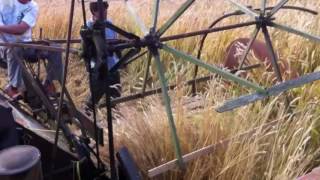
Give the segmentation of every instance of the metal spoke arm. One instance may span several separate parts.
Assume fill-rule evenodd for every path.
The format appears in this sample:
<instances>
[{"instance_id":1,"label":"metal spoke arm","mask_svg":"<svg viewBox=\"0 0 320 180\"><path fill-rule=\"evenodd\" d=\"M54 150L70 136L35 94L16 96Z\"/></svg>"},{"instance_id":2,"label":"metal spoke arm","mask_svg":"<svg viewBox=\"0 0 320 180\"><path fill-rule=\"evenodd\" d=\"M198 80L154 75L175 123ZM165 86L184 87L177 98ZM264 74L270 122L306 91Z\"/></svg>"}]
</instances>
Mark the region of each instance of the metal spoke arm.
<instances>
[{"instance_id":1,"label":"metal spoke arm","mask_svg":"<svg viewBox=\"0 0 320 180\"><path fill-rule=\"evenodd\" d=\"M312 73L293 80L290 80L274 86L266 90L267 94L262 94L256 93L248 95L242 96L241 97L234 100L229 101L224 104L216 109L217 112L221 113L233 110L240 107L245 106L251 103L253 103L257 101L262 100L271 96L276 96L282 93L283 92L311 83L315 81L320 80L320 72L315 72L317 73Z\"/></svg>"},{"instance_id":2,"label":"metal spoke arm","mask_svg":"<svg viewBox=\"0 0 320 180\"><path fill-rule=\"evenodd\" d=\"M197 31L181 34L170 36L163 37L158 40L161 42L163 42L176 40L203 35L210 33L218 32L223 31L239 28L245 27L253 25L255 25L259 22L254 21L251 21L247 22L238 24L222 26L220 27L208 29ZM136 41L132 41L128 43L125 43L113 46L114 48L114 50L123 50L128 48L137 47L143 48L148 46L153 45L154 42L151 42L147 39L141 39L143 40Z\"/></svg>"},{"instance_id":3,"label":"metal spoke arm","mask_svg":"<svg viewBox=\"0 0 320 180\"><path fill-rule=\"evenodd\" d=\"M273 47L270 35L268 31L267 27L263 26L265 27L262 27L262 31L265 39L265 41L269 55L271 56L271 62L273 67L273 71L275 72L278 82L282 82L283 81L281 72L280 68L278 64L278 58Z\"/></svg>"},{"instance_id":4,"label":"metal spoke arm","mask_svg":"<svg viewBox=\"0 0 320 180\"><path fill-rule=\"evenodd\" d=\"M172 140L174 144L175 151L178 161L178 163L181 169L185 168L184 167L184 162L183 164L181 149L179 140L175 124L172 110L171 105L170 98L168 92L167 80L166 80L164 71L163 66L160 60L160 56L158 50L156 49L152 49L154 50L151 50L153 56L155 60L155 65L156 63L157 70L161 85L163 99L164 101L167 114L169 122L169 128L170 126Z\"/></svg>"},{"instance_id":5,"label":"metal spoke arm","mask_svg":"<svg viewBox=\"0 0 320 180\"><path fill-rule=\"evenodd\" d=\"M226 0L228 1L237 7L239 10L253 18L255 18L255 19L259 17L259 14L258 14L251 9L249 9L249 8L245 6L240 3L237 2L233 0Z\"/></svg>"},{"instance_id":6,"label":"metal spoke arm","mask_svg":"<svg viewBox=\"0 0 320 180\"><path fill-rule=\"evenodd\" d=\"M246 60L251 48L252 48L252 46L254 43L261 28L258 25L254 32L252 38L251 38L249 43L246 48L244 53L243 54L241 58L240 64L238 68L240 70L241 70L245 62L245 60Z\"/></svg>"},{"instance_id":7,"label":"metal spoke arm","mask_svg":"<svg viewBox=\"0 0 320 180\"><path fill-rule=\"evenodd\" d=\"M152 28L150 28L154 31L156 30L157 26L158 19L159 13L160 0L154 0L154 5L152 13Z\"/></svg>"},{"instance_id":8,"label":"metal spoke arm","mask_svg":"<svg viewBox=\"0 0 320 180\"><path fill-rule=\"evenodd\" d=\"M309 39L313 41L320 42L320 37L318 36L312 35L308 33L303 32L299 30L297 30L288 26L279 24L277 23L271 22L270 21L267 25L271 27L272 27L288 32L296 35L301 36L305 38Z\"/></svg>"},{"instance_id":9,"label":"metal spoke arm","mask_svg":"<svg viewBox=\"0 0 320 180\"><path fill-rule=\"evenodd\" d=\"M206 63L196 58L179 51L164 44L162 45L162 49L172 54L177 57L182 58L182 59L197 65L206 69L213 73L215 73L221 76L227 80L230 80L238 83L243 86L253 89L258 92L261 93L265 93L265 89L257 84L250 82L231 73L223 70L217 67Z\"/></svg>"},{"instance_id":10,"label":"metal spoke arm","mask_svg":"<svg viewBox=\"0 0 320 180\"><path fill-rule=\"evenodd\" d=\"M140 39L139 36L136 35L132 33L126 31L122 29L107 21L105 24L106 26L106 28L108 28L125 37L129 39Z\"/></svg>"},{"instance_id":11,"label":"metal spoke arm","mask_svg":"<svg viewBox=\"0 0 320 180\"><path fill-rule=\"evenodd\" d=\"M116 71L124 65L122 64L124 64L130 59L136 55L140 52L140 49L139 49L133 48L135 49L130 49L119 61L119 62L114 65L109 71L112 73Z\"/></svg>"},{"instance_id":12,"label":"metal spoke arm","mask_svg":"<svg viewBox=\"0 0 320 180\"><path fill-rule=\"evenodd\" d=\"M135 61L142 57L148 53L147 49L146 51L144 51L141 53L133 57L125 62L123 66L128 66L126 65L130 64Z\"/></svg>"},{"instance_id":13,"label":"metal spoke arm","mask_svg":"<svg viewBox=\"0 0 320 180\"><path fill-rule=\"evenodd\" d=\"M160 36L164 34L177 20L195 1L196 0L187 0L174 14L158 31L157 34Z\"/></svg>"},{"instance_id":14,"label":"metal spoke arm","mask_svg":"<svg viewBox=\"0 0 320 180\"><path fill-rule=\"evenodd\" d=\"M277 4L279 5L277 5L272 9L270 13L268 13L268 18L272 17L272 16L278 12L289 0L282 0L282 1Z\"/></svg>"},{"instance_id":15,"label":"metal spoke arm","mask_svg":"<svg viewBox=\"0 0 320 180\"><path fill-rule=\"evenodd\" d=\"M148 53L148 59L145 72L144 77L143 87L142 88L141 93L144 94L146 89L147 83L149 76L150 67L151 63L152 57L151 53Z\"/></svg>"}]
</instances>

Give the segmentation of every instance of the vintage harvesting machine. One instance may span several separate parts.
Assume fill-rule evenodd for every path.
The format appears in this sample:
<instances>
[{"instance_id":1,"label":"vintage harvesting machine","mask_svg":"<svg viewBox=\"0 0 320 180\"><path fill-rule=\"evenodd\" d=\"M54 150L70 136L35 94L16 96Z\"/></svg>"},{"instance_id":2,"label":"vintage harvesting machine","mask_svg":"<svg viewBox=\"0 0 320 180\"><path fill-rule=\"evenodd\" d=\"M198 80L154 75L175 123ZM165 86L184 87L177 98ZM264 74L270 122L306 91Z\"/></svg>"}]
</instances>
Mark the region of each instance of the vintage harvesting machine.
<instances>
[{"instance_id":1,"label":"vintage harvesting machine","mask_svg":"<svg viewBox=\"0 0 320 180\"><path fill-rule=\"evenodd\" d=\"M319 37L276 22L276 14L283 9L299 11L313 15L318 15L315 11L302 7L286 5L289 0L281 0L274 6L268 8L266 0L261 0L261 7L257 8L245 6L234 0L224 0L234 6L239 10L225 14L217 19L206 29L176 35L164 36L170 27L189 9L196 0L186 0L171 17L162 26L158 28L159 7L161 0L153 0L152 26L148 30L139 17L129 0L123 1L136 24L144 35L140 37L119 27L101 19L90 30L86 25L86 0L81 0L84 25L81 31L82 40L71 38L75 4L75 0L71 0L70 13L67 39L41 40L25 43L0 43L0 46L26 48L66 53L60 94L55 98L47 96L40 82L39 73L29 62L20 62L27 89L27 93L24 100L11 99L3 93L0 94L0 107L1 121L0 132L6 135L1 135L0 148L13 148L17 145L26 144L37 147L41 153L42 170L44 179L69 179L73 178L84 179L142 179L141 174L129 152L125 147L120 149L116 154L113 139L112 114L112 107L117 104L161 93L167 114L176 159L148 171L148 176L151 178L170 170L178 168L183 170L189 161L199 157L213 152L220 146L225 146L235 139L250 136L261 126L234 137L185 155L181 154L179 139L177 134L168 91L174 89L177 85L168 85L165 75L165 70L160 58L161 51L171 54L175 57L195 65L194 74L194 79L188 81L184 84L192 87L193 93L196 93L197 84L218 77L237 83L246 88L254 90L253 94L242 96L234 100L228 101L216 110L222 113L271 96L276 96L286 91L320 79L320 72L315 72L287 81L283 81L276 54L274 50L269 32L269 27L284 31L318 42L320 41ZM82 55L90 63L92 51L96 52L95 57L101 60L109 54L119 51L124 52L118 63L108 71L103 72L105 76L114 71L142 58L141 57L147 55L147 65L145 70L144 83L141 92L113 99L110 98L108 81L105 85L107 89L106 94L107 122L108 126L106 131L98 125L95 110L91 114L87 114L76 107L66 86L70 54ZM254 26L255 30L241 57L241 62L238 68L228 71L200 60L207 34ZM278 82L275 86L266 88L238 76L234 73L241 70L249 71L262 65L244 65L251 48L259 33L262 32L271 60L272 67ZM201 36L197 58L169 46L167 42L196 36ZM147 90L146 86L152 59L154 60L161 87ZM227 18L244 15L249 16L251 20L235 24L216 26ZM100 156L100 151L104 144L104 132L107 132L108 141L109 162L104 162ZM106 40L103 33L106 27L121 35L122 39L110 39ZM74 43L81 43L85 47L89 42L93 48L84 48L82 53L77 49L70 47ZM198 67L208 70L212 75L198 78ZM0 154L0 177L4 168L9 168L7 159L2 159ZM65 44L66 48L47 46L51 43ZM278 122L268 122L261 128L268 129ZM103 0L97 0L99 7L103 6ZM32 160L24 160L28 162Z\"/></svg>"}]
</instances>

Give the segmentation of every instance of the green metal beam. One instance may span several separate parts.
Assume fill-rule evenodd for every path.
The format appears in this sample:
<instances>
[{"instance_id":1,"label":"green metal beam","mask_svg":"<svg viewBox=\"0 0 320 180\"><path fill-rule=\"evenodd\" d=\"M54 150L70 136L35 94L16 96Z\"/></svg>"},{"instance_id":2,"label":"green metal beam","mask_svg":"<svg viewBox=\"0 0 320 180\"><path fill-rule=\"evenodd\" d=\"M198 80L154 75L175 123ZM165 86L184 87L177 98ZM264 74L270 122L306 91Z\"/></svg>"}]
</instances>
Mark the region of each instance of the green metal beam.
<instances>
[{"instance_id":1,"label":"green metal beam","mask_svg":"<svg viewBox=\"0 0 320 180\"><path fill-rule=\"evenodd\" d=\"M151 29L156 30L157 26L158 19L159 13L160 0L154 0L154 5L152 13L152 24L153 22L152 27L153 28Z\"/></svg>"},{"instance_id":2,"label":"green metal beam","mask_svg":"<svg viewBox=\"0 0 320 180\"><path fill-rule=\"evenodd\" d=\"M176 21L195 1L196 0L187 0L174 14L158 31L158 35L160 36L164 34Z\"/></svg>"},{"instance_id":3,"label":"green metal beam","mask_svg":"<svg viewBox=\"0 0 320 180\"><path fill-rule=\"evenodd\" d=\"M197 65L206 69L213 73L215 73L219 75L228 80L230 80L238 83L243 86L254 89L255 90L260 93L264 93L266 92L264 88L259 86L259 85L252 82L250 82L231 73L223 70L213 65L206 64L206 63L196 58L179 51L164 44L163 43L162 49L172 54L177 57L181 58L187 61Z\"/></svg>"},{"instance_id":4,"label":"green metal beam","mask_svg":"<svg viewBox=\"0 0 320 180\"><path fill-rule=\"evenodd\" d=\"M281 30L286 31L290 33L297 34L295 35L301 36L308 39L318 42L320 42L320 37L318 36L313 35L303 32L299 30L294 29L290 27L276 23L272 22L270 22L269 24L268 22L268 26L269 26L280 29Z\"/></svg>"},{"instance_id":5,"label":"green metal beam","mask_svg":"<svg viewBox=\"0 0 320 180\"><path fill-rule=\"evenodd\" d=\"M255 19L259 17L259 14L258 14L252 10L245 6L240 3L237 2L233 0L227 0L234 5L241 11L246 14Z\"/></svg>"},{"instance_id":6,"label":"green metal beam","mask_svg":"<svg viewBox=\"0 0 320 180\"><path fill-rule=\"evenodd\" d=\"M182 157L181 149L177 133L175 124L172 110L171 106L170 99L168 92L168 88L166 79L164 73L165 73L163 67L162 63L161 63L158 50L153 54L155 61L159 78L161 83L162 94L165 105L166 110L169 122L169 126L170 126L172 140L174 144L175 151L178 161L178 163L181 169L184 169L184 165Z\"/></svg>"},{"instance_id":7,"label":"green metal beam","mask_svg":"<svg viewBox=\"0 0 320 180\"><path fill-rule=\"evenodd\" d=\"M289 80L285 82L276 85L266 90L268 94L263 94L255 93L247 95L242 96L236 99L228 101L223 105L217 108L216 111L220 113L221 113L233 110L240 107L245 106L251 103L253 103L257 101L262 100L271 96L275 96L279 95L284 92L313 82L316 81L320 80L320 72L316 72L314 73L308 74L298 78L297 79Z\"/></svg>"}]
</instances>

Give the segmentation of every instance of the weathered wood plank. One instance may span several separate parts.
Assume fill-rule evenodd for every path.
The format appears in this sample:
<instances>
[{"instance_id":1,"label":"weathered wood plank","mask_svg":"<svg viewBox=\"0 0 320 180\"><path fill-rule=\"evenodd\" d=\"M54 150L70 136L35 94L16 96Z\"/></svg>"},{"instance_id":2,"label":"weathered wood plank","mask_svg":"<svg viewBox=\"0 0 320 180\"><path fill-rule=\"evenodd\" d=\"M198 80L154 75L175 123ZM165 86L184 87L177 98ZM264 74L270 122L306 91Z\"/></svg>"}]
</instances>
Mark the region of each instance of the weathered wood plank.
<instances>
[{"instance_id":1,"label":"weathered wood plank","mask_svg":"<svg viewBox=\"0 0 320 180\"><path fill-rule=\"evenodd\" d=\"M280 94L283 92L302 86L306 84L311 83L320 79L320 72L314 72L316 73L311 73L309 74L296 79L287 81L274 86L268 89L267 88L266 94L256 93L248 95L242 96L237 99L226 102L225 104L220 107L219 107L215 110L220 113L233 110L240 107L247 105L266 98L271 96L275 96Z\"/></svg>"},{"instance_id":2,"label":"weathered wood plank","mask_svg":"<svg viewBox=\"0 0 320 180\"><path fill-rule=\"evenodd\" d=\"M247 131L229 139L223 140L216 144L208 146L198 150L185 155L182 158L183 162L186 163L190 161L205 155L207 155L211 153L214 153L217 149L222 148L226 148L229 144L229 143L233 142L237 140L241 140L245 138L255 136L255 133L259 130L265 131L273 127L279 123L280 122L279 120L275 120L275 121L270 122L263 125ZM151 178L161 174L178 167L178 160L176 159L154 168L148 171L148 176Z\"/></svg>"}]
</instances>

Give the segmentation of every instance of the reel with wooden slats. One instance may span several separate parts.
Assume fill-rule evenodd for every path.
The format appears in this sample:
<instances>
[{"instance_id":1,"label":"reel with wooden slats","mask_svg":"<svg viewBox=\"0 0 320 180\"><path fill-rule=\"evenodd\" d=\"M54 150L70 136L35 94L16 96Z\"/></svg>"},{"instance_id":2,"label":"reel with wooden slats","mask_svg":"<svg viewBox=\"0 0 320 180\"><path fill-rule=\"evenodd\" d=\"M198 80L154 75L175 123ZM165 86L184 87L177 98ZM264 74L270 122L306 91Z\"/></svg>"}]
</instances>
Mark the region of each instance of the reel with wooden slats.
<instances>
[{"instance_id":1,"label":"reel with wooden slats","mask_svg":"<svg viewBox=\"0 0 320 180\"><path fill-rule=\"evenodd\" d=\"M159 55L163 52L168 53L175 57L195 65L194 79L188 81L184 84L191 85L194 93L198 82L208 81L214 77L219 76L225 80L235 82L241 86L256 91L252 94L240 97L237 99L227 102L222 106L216 109L219 112L226 112L266 98L271 96L275 96L289 90L315 81L320 79L320 72L311 73L293 80L283 81L278 62L269 32L269 27L294 34L319 43L320 37L298 30L287 25L280 24L275 21L275 15L282 9L294 10L317 15L317 12L303 7L291 6L285 6L289 0L282 0L273 7L266 7L266 0L261 0L261 7L254 9L255 8L245 6L233 0L225 0L238 9L234 12L223 15L217 19L206 29L175 35L165 36L165 34L170 28L193 4L197 0L186 0L178 9L163 25L159 27L158 22L161 0L153 0L151 27L147 28L139 16L130 0L123 0L128 11L143 35L142 37L122 29L117 26L106 22L105 27L110 29L125 37L121 39L106 40L105 45L106 51L121 51L125 50L125 54L119 61L110 71L114 71L139 59L143 56L147 54L147 60L144 77L144 81L141 92L111 100L111 102L105 105L109 106L146 97L154 94L161 93L163 98L169 124L173 144L177 159L148 171L150 178L178 167L183 170L187 162L206 154L214 152L217 147L225 146L235 139L246 137L252 135L260 128L268 129L278 122L272 122L256 129L250 130L236 137L222 141L218 144L207 147L183 156L181 150L179 140L176 129L168 91L175 88L175 85L168 85L165 75L165 70ZM232 71L227 71L215 65L206 63L200 59L204 44L208 34L213 33L247 27L255 26L255 30L252 34L250 41L241 57L240 64L238 68ZM234 74L237 70L248 70L256 67L255 65L246 67L244 65L250 50L257 37L260 32L262 32L269 54L272 58L271 63L278 82L275 86L267 88L261 86L256 83L249 81ZM67 43L66 49L61 48L42 46L43 41L32 42L27 44L17 43L0 43L0 46L9 46L42 49L53 51L66 52L66 60L61 93L59 107L56 113L57 117L57 134L59 130L59 125L61 117L61 112L64 96L66 92L65 86L68 69L69 55L71 53L79 54L79 50L71 48L71 43L78 43L81 41L71 39L74 7L75 0L72 0L69 19L68 38L65 40L51 40L51 42L62 43ZM197 58L189 55L166 44L168 42L196 36L201 36ZM147 89L147 83L151 61L155 61L154 62L161 87L153 89ZM244 15L250 17L249 21L241 23L214 27L220 22L227 18ZM197 78L198 68L203 68L214 74L206 77ZM97 0L98 3L102 3L102 0ZM141 52L141 48L146 50ZM58 141L57 135L55 143ZM85 1L80 1L84 4Z\"/></svg>"},{"instance_id":2,"label":"reel with wooden slats","mask_svg":"<svg viewBox=\"0 0 320 180\"><path fill-rule=\"evenodd\" d=\"M166 23L157 30L157 20L159 12L159 0L154 0L152 26L149 31L138 16L129 0L125 1L128 11L144 35L141 41L145 41L144 45L148 48L148 52L143 52L142 55L148 53L148 59L146 72L144 80L148 80L148 73L151 59L153 58L157 67L158 75L161 83L161 90L167 112L177 159L153 169L149 171L149 176L153 177L166 171L172 169L177 165L182 169L185 167L184 163L200 156L214 151L217 146L226 146L232 139L224 141L216 145L210 146L181 157L181 152L171 109L170 100L167 90L175 87L174 85L168 86L165 79L163 66L161 62L159 54L161 50L171 54L176 57L191 63L195 64L194 79L185 83L193 86L193 92L195 92L197 80L198 67L204 68L211 72L216 74L227 80L233 81L245 87L255 90L254 94L243 96L237 99L227 102L222 106L216 109L219 112L223 112L230 111L234 109L265 98L278 95L289 90L315 81L320 79L320 73L318 72L309 74L296 79L283 82L282 74L281 74L278 62L269 32L270 27L297 35L318 42L320 37L315 36L276 22L274 17L280 9L285 9L294 10L309 13L317 16L317 12L302 7L290 6L286 6L288 0L282 0L273 7L266 7L266 0L261 0L261 7L257 9L250 8L232 0L227 0L233 5L239 9L239 10L232 13L226 14L213 22L208 29L177 35L163 37L163 35L174 23L195 1L191 0L186 1ZM277 78L278 84L269 88L265 88L246 80L236 76L230 72L225 71L213 65L206 63L200 59L204 42L208 34L221 31L230 30L249 26L256 26L249 43L241 57L240 66L234 71L250 68L244 66L246 60L250 50L259 33L262 32L267 48L269 54L272 58L271 63ZM166 42L201 35L202 37L197 58L191 56L173 48L165 44ZM241 15L248 15L252 20L247 22L219 27L213 27L218 23L223 20L232 16L238 16ZM153 94L160 91L160 88L150 91L146 91L146 87L145 82L141 93L130 96L120 98L114 102L126 101L147 96L146 92ZM242 138L255 132L254 129L235 138ZM264 129L270 128L275 122L263 126ZM209 76L201 79L208 80L214 76Z\"/></svg>"}]
</instances>

